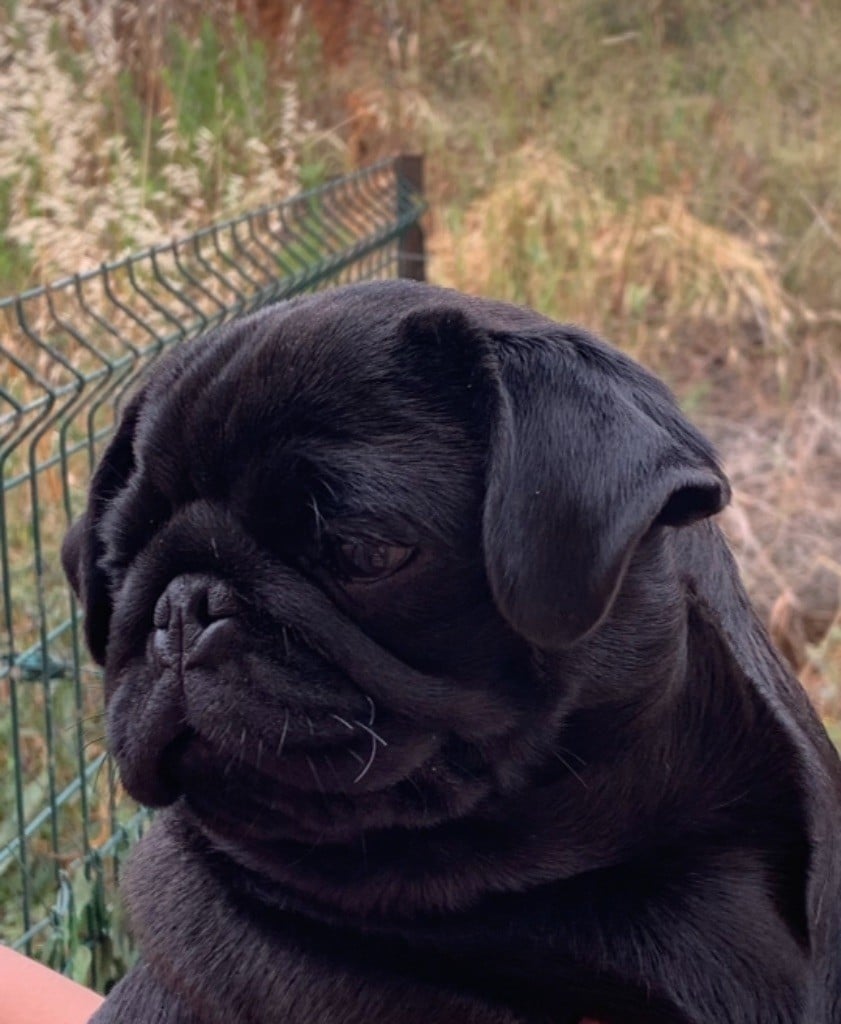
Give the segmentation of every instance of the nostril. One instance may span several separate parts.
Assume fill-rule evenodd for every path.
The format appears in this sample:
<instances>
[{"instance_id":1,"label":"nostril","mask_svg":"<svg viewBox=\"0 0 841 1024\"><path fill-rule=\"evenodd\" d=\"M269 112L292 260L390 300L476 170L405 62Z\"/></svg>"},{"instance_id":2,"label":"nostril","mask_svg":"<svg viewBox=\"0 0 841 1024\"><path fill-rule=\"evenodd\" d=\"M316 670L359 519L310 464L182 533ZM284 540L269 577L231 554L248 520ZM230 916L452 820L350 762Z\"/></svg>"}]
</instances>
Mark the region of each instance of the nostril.
<instances>
[{"instance_id":1,"label":"nostril","mask_svg":"<svg viewBox=\"0 0 841 1024\"><path fill-rule=\"evenodd\" d=\"M216 581L207 588L204 607L208 618L208 623L217 620L236 616L238 610L235 597L231 589L221 581Z\"/></svg>"},{"instance_id":2,"label":"nostril","mask_svg":"<svg viewBox=\"0 0 841 1024\"><path fill-rule=\"evenodd\" d=\"M207 628L215 617L210 613L208 591L203 588L194 595L194 599L191 603L192 616L195 623L203 629Z\"/></svg>"}]
</instances>

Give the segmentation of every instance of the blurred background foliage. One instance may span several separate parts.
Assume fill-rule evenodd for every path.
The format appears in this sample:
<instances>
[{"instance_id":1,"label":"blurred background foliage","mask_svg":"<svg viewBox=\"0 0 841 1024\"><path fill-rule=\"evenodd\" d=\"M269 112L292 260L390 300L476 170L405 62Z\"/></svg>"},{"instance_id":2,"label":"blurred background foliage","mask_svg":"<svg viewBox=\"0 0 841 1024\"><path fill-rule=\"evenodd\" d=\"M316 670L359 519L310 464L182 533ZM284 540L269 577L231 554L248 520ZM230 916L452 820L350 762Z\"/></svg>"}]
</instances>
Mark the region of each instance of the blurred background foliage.
<instances>
[{"instance_id":1,"label":"blurred background foliage","mask_svg":"<svg viewBox=\"0 0 841 1024\"><path fill-rule=\"evenodd\" d=\"M139 0L0 0L0 295L82 269L306 187L388 152L418 150L428 158L430 280L525 303L600 331L667 377L692 416L717 440L737 491L723 520L758 608L833 730L841 709L841 9L836 0L408 0Z\"/></svg>"}]
</instances>

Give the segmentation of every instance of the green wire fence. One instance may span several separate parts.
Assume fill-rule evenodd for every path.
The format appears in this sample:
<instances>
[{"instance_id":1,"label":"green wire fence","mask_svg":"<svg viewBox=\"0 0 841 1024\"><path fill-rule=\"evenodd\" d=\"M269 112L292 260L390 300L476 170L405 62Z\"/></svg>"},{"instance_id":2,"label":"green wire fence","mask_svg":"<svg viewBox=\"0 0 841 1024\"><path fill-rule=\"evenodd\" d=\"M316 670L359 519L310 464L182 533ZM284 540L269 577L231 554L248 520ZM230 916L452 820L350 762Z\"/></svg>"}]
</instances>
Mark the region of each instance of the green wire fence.
<instances>
[{"instance_id":1,"label":"green wire fence","mask_svg":"<svg viewBox=\"0 0 841 1024\"><path fill-rule=\"evenodd\" d=\"M0 805L0 940L37 957L103 991L127 969L132 953L115 895L121 860L144 828L148 816L122 793L104 747L102 675L86 656L80 632L80 614L60 570L59 548L68 523L82 512L91 470L126 399L162 352L236 315L298 293L348 281L395 276L423 278L421 159L402 155L183 238L0 301Z\"/></svg>"}]
</instances>

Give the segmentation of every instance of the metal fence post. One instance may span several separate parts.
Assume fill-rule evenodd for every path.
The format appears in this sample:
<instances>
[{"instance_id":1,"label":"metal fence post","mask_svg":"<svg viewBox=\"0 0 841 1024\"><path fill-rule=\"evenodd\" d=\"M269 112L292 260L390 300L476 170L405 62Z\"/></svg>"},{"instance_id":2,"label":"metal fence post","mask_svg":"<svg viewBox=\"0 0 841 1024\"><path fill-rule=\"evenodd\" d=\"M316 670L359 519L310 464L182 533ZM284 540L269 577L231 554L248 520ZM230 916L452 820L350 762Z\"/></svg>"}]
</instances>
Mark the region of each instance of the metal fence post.
<instances>
[{"instance_id":1,"label":"metal fence post","mask_svg":"<svg viewBox=\"0 0 841 1024\"><path fill-rule=\"evenodd\" d=\"M402 154L395 158L395 169L398 183L397 198L397 216L400 220L423 193L424 184L423 177L424 167L422 154ZM419 221L415 220L401 235L398 245L397 277L425 281L426 275L424 231Z\"/></svg>"}]
</instances>

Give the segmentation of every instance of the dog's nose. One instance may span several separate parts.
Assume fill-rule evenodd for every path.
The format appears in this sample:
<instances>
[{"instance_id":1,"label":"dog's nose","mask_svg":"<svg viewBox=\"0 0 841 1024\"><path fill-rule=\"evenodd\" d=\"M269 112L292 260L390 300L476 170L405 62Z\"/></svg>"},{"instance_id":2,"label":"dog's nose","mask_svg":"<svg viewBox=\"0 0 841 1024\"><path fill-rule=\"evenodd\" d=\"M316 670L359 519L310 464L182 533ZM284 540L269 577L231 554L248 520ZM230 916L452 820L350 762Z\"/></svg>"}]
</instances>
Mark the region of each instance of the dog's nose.
<instances>
[{"instance_id":1,"label":"dog's nose","mask_svg":"<svg viewBox=\"0 0 841 1024\"><path fill-rule=\"evenodd\" d=\"M191 574L177 577L168 586L157 602L153 614L153 623L155 628L154 643L156 652L166 664L178 661L193 649L200 637L215 623L234 616L237 611L235 597L230 587L222 581L202 574Z\"/></svg>"}]
</instances>

